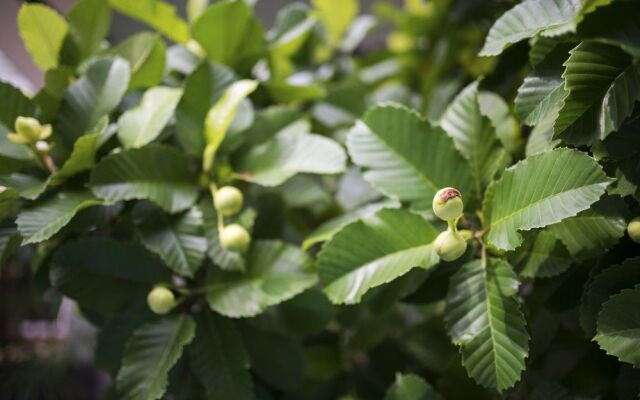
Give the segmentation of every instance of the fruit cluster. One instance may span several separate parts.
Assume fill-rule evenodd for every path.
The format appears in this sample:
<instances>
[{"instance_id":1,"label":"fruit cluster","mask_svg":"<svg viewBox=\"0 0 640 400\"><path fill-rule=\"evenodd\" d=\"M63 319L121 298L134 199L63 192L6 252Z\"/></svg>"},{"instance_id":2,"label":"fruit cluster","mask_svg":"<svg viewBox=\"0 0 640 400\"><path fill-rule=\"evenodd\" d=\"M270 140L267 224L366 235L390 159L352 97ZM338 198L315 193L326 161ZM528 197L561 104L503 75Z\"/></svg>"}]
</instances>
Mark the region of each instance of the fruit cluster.
<instances>
[{"instance_id":1,"label":"fruit cluster","mask_svg":"<svg viewBox=\"0 0 640 400\"><path fill-rule=\"evenodd\" d=\"M440 190L435 194L432 204L434 215L447 222L448 226L447 230L440 233L434 242L435 250L440 258L445 261L453 261L459 258L465 253L467 246L466 239L462 233L458 231L457 226L458 220L463 216L463 203L460 192L454 188L448 187Z\"/></svg>"}]
</instances>

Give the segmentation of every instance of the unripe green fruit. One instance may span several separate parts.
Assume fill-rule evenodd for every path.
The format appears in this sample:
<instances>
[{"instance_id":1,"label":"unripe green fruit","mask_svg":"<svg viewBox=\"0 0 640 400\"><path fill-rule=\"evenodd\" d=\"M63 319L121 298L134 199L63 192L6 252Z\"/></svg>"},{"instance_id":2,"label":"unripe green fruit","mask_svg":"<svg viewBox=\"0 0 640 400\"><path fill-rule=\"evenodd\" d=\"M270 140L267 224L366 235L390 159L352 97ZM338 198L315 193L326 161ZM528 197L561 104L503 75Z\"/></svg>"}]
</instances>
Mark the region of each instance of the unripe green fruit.
<instances>
[{"instance_id":1,"label":"unripe green fruit","mask_svg":"<svg viewBox=\"0 0 640 400\"><path fill-rule=\"evenodd\" d=\"M221 213L224 216L230 216L236 214L242 209L243 203L243 196L241 191L234 187L230 186L224 186L216 191L214 197L214 205L217 211Z\"/></svg>"},{"instance_id":2,"label":"unripe green fruit","mask_svg":"<svg viewBox=\"0 0 640 400\"><path fill-rule=\"evenodd\" d=\"M639 243L640 243L640 217L634 217L629 223L627 227L627 231L629 236L634 242Z\"/></svg>"},{"instance_id":3,"label":"unripe green fruit","mask_svg":"<svg viewBox=\"0 0 640 400\"><path fill-rule=\"evenodd\" d=\"M223 248L229 250L239 252L243 251L249 246L251 239L250 235L245 228L238 224L232 224L225 227L220 231L219 236L220 243Z\"/></svg>"},{"instance_id":4,"label":"unripe green fruit","mask_svg":"<svg viewBox=\"0 0 640 400\"><path fill-rule=\"evenodd\" d=\"M436 252L441 259L445 261L452 261L457 259L465 253L467 246L465 239L458 233L448 229L440 233L434 242L434 247Z\"/></svg>"},{"instance_id":5,"label":"unripe green fruit","mask_svg":"<svg viewBox=\"0 0 640 400\"><path fill-rule=\"evenodd\" d=\"M452 221L462 216L463 210L463 203L460 192L454 188L448 187L440 190L436 193L433 199L432 205L434 213L437 217L445 221Z\"/></svg>"},{"instance_id":6,"label":"unripe green fruit","mask_svg":"<svg viewBox=\"0 0 640 400\"><path fill-rule=\"evenodd\" d=\"M162 315L168 313L176 304L174 295L172 291L164 287L160 286L155 286L149 293L147 297L147 302L149 307L154 313Z\"/></svg>"}]
</instances>

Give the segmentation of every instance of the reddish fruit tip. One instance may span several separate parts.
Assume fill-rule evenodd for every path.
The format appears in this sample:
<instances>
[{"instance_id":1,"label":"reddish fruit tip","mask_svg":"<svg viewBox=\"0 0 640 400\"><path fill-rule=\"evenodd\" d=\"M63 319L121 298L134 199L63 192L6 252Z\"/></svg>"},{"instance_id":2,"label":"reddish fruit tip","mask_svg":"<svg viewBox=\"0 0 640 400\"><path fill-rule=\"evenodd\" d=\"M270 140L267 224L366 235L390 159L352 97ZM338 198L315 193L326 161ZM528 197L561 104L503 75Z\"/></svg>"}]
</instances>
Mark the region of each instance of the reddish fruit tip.
<instances>
[{"instance_id":1,"label":"reddish fruit tip","mask_svg":"<svg viewBox=\"0 0 640 400\"><path fill-rule=\"evenodd\" d=\"M452 198L461 196L460 192L456 189L452 188L448 188L450 189L445 190L440 193L440 198L445 202Z\"/></svg>"}]
</instances>

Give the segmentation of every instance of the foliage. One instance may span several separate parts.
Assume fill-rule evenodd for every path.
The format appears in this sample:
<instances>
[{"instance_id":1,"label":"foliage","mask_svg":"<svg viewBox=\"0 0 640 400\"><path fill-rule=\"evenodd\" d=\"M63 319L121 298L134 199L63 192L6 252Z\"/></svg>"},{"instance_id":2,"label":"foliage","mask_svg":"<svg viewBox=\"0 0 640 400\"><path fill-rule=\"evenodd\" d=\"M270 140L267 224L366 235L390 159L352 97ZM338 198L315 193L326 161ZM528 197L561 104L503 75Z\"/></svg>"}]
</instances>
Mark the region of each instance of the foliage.
<instances>
[{"instance_id":1,"label":"foliage","mask_svg":"<svg viewBox=\"0 0 640 400\"><path fill-rule=\"evenodd\" d=\"M27 95L3 80L0 84L0 260L34 261L38 283L77 302L81 313L99 329L95 364L113 376L115 399L367 399L604 398L632 399L640 390L640 322L640 269L637 246L624 231L640 210L640 55L639 4L631 0L525 0L518 4L464 0L406 0L401 8L381 1L370 15L361 15L357 0L316 0L284 7L269 30L255 17L251 0L189 0L186 20L165 1L79 0L66 17L41 4L23 4L16 22L26 48L45 75L45 84L36 95ZM115 12L145 23L147 29L115 44L105 41ZM457 188L454 218L443 223L432 210L434 196L443 188ZM145 300L154 287L167 296L166 316L152 314ZM44 134L27 138L14 126L18 117L36 117ZM444 230L461 243L446 257L436 239ZM224 186L236 187L226 210L214 196Z\"/></svg>"}]
</instances>

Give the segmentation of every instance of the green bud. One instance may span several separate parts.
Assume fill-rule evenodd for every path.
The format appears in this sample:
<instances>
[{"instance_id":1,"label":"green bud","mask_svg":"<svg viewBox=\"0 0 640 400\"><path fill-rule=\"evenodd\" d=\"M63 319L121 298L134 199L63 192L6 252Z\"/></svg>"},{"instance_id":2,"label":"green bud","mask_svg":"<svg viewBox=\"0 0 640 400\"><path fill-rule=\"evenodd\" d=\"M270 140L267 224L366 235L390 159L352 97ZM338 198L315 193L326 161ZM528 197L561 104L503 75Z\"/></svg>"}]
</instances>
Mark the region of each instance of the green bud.
<instances>
[{"instance_id":1,"label":"green bud","mask_svg":"<svg viewBox=\"0 0 640 400\"><path fill-rule=\"evenodd\" d=\"M466 240L458 233L448 229L448 230L441 232L435 240L434 245L436 252L441 259L445 261L452 261L457 259L465 253L467 246Z\"/></svg>"},{"instance_id":2,"label":"green bud","mask_svg":"<svg viewBox=\"0 0 640 400\"><path fill-rule=\"evenodd\" d=\"M224 216L230 216L236 214L242 209L243 203L243 196L241 191L234 187L230 186L224 186L216 191L214 197L214 205L217 211L221 213Z\"/></svg>"},{"instance_id":3,"label":"green bud","mask_svg":"<svg viewBox=\"0 0 640 400\"><path fill-rule=\"evenodd\" d=\"M15 124L15 129L18 135L22 137L27 142L36 142L39 140L43 140L47 138L51 135L52 130L51 125L41 125L37 119L29 117L17 117Z\"/></svg>"},{"instance_id":4,"label":"green bud","mask_svg":"<svg viewBox=\"0 0 640 400\"><path fill-rule=\"evenodd\" d=\"M149 307L153 312L157 314L162 315L166 314L171 311L176 304L174 295L172 291L162 286L155 286L149 293L147 297L147 302Z\"/></svg>"},{"instance_id":5,"label":"green bud","mask_svg":"<svg viewBox=\"0 0 640 400\"><path fill-rule=\"evenodd\" d=\"M629 223L627 227L627 231L629 236L634 242L639 243L640 243L640 217L634 217Z\"/></svg>"},{"instance_id":6,"label":"green bud","mask_svg":"<svg viewBox=\"0 0 640 400\"><path fill-rule=\"evenodd\" d=\"M457 219L462 216L463 210L463 203L460 192L454 188L448 187L440 190L436 193L433 199L432 205L434 213L437 217L445 221L452 221Z\"/></svg>"},{"instance_id":7,"label":"green bud","mask_svg":"<svg viewBox=\"0 0 640 400\"><path fill-rule=\"evenodd\" d=\"M240 252L245 250L249 246L251 239L250 235L245 228L238 224L232 224L223 228L219 233L219 237L220 243L223 248L231 251Z\"/></svg>"}]
</instances>

